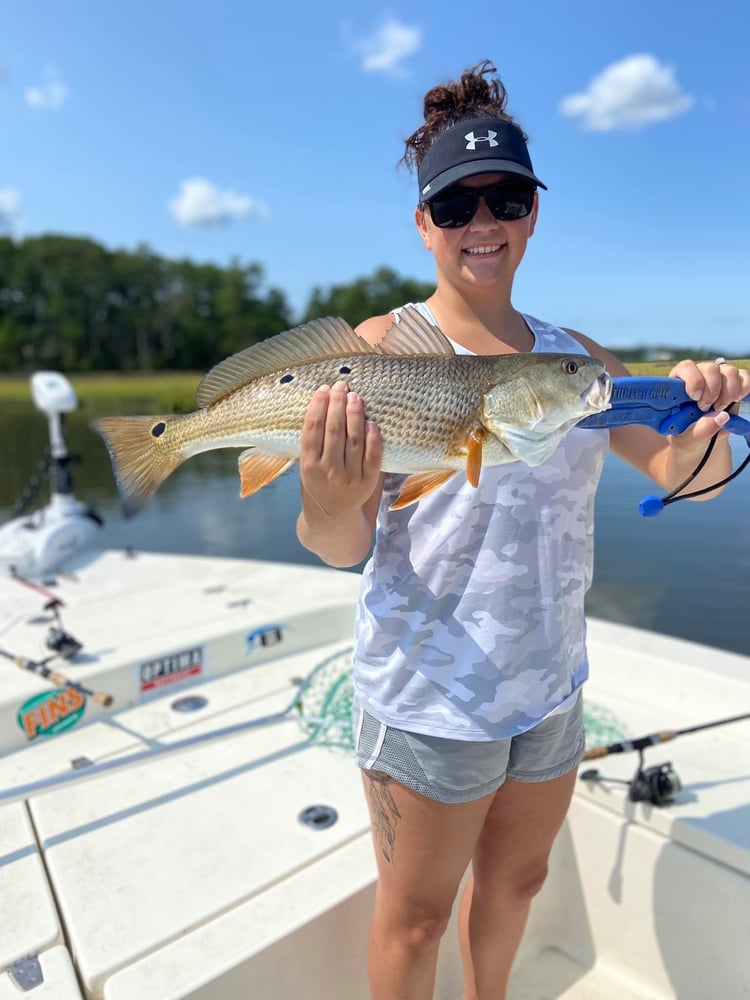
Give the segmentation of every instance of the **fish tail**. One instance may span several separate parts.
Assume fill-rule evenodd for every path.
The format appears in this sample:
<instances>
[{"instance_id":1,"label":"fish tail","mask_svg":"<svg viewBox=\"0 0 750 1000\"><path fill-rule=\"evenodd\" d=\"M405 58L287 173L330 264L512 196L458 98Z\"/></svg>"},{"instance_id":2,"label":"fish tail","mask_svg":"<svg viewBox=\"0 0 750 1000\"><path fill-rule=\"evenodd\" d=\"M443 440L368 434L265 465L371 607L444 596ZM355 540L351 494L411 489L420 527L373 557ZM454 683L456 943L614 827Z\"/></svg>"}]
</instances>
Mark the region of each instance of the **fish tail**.
<instances>
[{"instance_id":1,"label":"fish tail","mask_svg":"<svg viewBox=\"0 0 750 1000\"><path fill-rule=\"evenodd\" d=\"M130 416L126 417L105 417L93 422L92 427L103 439L107 447L126 516L134 515L172 472L189 456L170 453L159 447L159 438L165 426L174 417Z\"/></svg>"}]
</instances>

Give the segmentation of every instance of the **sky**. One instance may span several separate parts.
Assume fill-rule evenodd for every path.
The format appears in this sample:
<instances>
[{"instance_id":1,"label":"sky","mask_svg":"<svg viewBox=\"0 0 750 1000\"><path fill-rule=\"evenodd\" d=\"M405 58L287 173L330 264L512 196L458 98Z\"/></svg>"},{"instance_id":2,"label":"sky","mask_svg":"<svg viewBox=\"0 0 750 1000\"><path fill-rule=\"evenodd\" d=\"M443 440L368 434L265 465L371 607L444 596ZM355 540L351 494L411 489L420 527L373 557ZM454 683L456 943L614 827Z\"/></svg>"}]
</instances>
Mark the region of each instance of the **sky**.
<instances>
[{"instance_id":1,"label":"sky","mask_svg":"<svg viewBox=\"0 0 750 1000\"><path fill-rule=\"evenodd\" d=\"M750 63L750 6L743 0L716 3L570 0L378 3L224 0L131 0L127 5L98 0L4 0L0 5L0 232L18 239L49 232L89 237L111 248L134 249L143 243L162 256L220 263L262 264L266 288L279 287L299 315L313 289L351 282L386 264L403 276L432 282L434 267L415 230L416 180L399 162L405 138L421 123L423 94L485 58L492 60L509 92L508 108L528 133L534 168L549 190L541 192L539 224L515 279L514 306L539 318L580 330L607 346L656 345L711 348L730 356L750 356Z\"/></svg>"}]
</instances>

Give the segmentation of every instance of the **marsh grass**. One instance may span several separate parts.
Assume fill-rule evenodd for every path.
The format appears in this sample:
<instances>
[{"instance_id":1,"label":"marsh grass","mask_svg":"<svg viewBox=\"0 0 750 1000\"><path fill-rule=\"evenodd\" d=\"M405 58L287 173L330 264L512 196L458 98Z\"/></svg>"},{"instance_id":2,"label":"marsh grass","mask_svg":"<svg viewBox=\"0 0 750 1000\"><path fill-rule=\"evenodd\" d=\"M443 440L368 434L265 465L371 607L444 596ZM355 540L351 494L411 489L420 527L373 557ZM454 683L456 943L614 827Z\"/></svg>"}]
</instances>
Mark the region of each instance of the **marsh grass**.
<instances>
[{"instance_id":1,"label":"marsh grass","mask_svg":"<svg viewBox=\"0 0 750 1000\"><path fill-rule=\"evenodd\" d=\"M117 373L73 374L68 376L82 407L95 412L116 412L119 403L126 402L132 404L140 400L149 401L152 408L155 400L167 412L185 412L195 408L195 394L203 373L171 371L154 373ZM13 376L0 376L0 405L7 403L28 403L30 399L29 377L25 375ZM135 412L130 405L128 412Z\"/></svg>"}]
</instances>

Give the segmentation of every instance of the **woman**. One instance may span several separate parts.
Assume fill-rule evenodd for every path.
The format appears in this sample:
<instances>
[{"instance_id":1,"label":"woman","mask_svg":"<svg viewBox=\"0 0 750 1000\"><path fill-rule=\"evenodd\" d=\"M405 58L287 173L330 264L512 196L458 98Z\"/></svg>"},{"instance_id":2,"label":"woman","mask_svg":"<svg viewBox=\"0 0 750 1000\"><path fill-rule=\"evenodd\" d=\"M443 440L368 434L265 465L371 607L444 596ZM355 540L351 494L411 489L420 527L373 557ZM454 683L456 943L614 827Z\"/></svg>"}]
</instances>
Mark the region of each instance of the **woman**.
<instances>
[{"instance_id":1,"label":"woman","mask_svg":"<svg viewBox=\"0 0 750 1000\"><path fill-rule=\"evenodd\" d=\"M402 477L381 474L382 442L377 427L365 418L365 402L341 383L318 390L307 412L301 455L302 508L297 529L301 543L332 566L351 566L365 558L377 527L374 551L363 576L354 659L358 754L371 814L379 877L369 948L370 983L374 1000L431 998L438 947L465 872L472 865L460 907L460 928L467 998L502 999L533 896L544 882L549 851L568 808L583 747L581 687L587 675L583 597L590 582L594 495L608 444L617 454L668 490L685 478L728 418L727 413L705 416L679 437L665 438L644 427L571 431L549 461L535 469L518 462L483 470L476 490L458 475L414 506L389 511ZM541 182L534 173L524 134L505 111L506 91L487 61L424 97L425 123L407 140L405 162L418 167L420 197L414 220L425 246L435 257L436 292L418 309L451 339L457 352L489 355L531 351L589 353L603 360L612 376L628 374L621 362L587 337L526 316L511 305L513 279L537 222ZM725 364L682 362L672 370L703 409L720 410L750 392L750 374ZM714 484L729 472L731 462L725 431L693 488ZM375 344L394 322L394 314L368 319L357 332Z\"/></svg>"}]
</instances>

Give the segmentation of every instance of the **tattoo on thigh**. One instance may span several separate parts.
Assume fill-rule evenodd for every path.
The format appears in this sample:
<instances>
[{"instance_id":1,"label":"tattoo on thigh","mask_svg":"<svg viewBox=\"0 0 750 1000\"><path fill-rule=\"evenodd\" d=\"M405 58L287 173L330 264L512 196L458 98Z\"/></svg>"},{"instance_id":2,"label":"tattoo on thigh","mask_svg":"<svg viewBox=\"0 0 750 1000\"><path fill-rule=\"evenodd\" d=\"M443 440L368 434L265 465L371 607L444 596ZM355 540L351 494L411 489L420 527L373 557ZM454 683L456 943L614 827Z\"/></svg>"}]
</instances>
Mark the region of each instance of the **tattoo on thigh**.
<instances>
[{"instance_id":1,"label":"tattoo on thigh","mask_svg":"<svg viewBox=\"0 0 750 1000\"><path fill-rule=\"evenodd\" d=\"M392 864L395 852L396 820L401 818L399 811L389 786L394 779L388 774L377 771L368 771L364 773L368 781L368 795L370 803L374 836L384 858L388 862Z\"/></svg>"}]
</instances>

